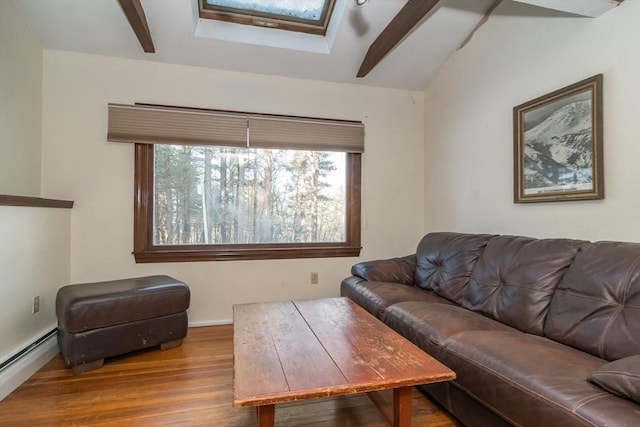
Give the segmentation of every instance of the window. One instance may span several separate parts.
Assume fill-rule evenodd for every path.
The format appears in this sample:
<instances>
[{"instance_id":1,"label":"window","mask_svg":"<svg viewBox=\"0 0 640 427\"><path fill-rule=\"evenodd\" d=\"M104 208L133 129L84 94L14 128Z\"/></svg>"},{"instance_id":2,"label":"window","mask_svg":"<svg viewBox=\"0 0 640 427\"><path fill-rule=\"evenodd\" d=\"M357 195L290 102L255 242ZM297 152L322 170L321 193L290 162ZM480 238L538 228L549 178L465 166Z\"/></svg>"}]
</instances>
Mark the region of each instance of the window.
<instances>
[{"instance_id":1,"label":"window","mask_svg":"<svg viewBox=\"0 0 640 427\"><path fill-rule=\"evenodd\" d=\"M153 262L358 256L360 252L360 187L363 128L362 123L340 121L154 106L125 106L110 104L108 141L135 143L135 183L134 254L137 262Z\"/></svg>"},{"instance_id":2,"label":"window","mask_svg":"<svg viewBox=\"0 0 640 427\"><path fill-rule=\"evenodd\" d=\"M242 24L266 27L321 35L325 35L333 9L335 0L199 0L199 14L200 18L225 21Z\"/></svg>"}]
</instances>

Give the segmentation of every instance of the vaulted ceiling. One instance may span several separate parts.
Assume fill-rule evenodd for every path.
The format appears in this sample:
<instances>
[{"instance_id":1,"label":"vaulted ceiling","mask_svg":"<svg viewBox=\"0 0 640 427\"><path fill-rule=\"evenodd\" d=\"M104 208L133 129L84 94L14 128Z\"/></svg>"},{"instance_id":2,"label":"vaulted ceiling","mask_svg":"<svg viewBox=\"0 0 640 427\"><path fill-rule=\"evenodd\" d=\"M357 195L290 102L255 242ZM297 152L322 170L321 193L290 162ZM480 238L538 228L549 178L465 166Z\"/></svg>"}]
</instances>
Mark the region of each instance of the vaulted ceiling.
<instances>
[{"instance_id":1,"label":"vaulted ceiling","mask_svg":"<svg viewBox=\"0 0 640 427\"><path fill-rule=\"evenodd\" d=\"M370 0L366 6L358 7L353 0L336 0L335 10L326 37L203 19L199 19L197 0L139 0L155 52L145 53L119 3L131 3L118 0L14 0L45 48L244 72L415 90L422 90L447 58L461 47L499 0ZM388 30L398 43L385 55L379 52L387 46L374 45L375 41L403 8L412 10L402 18L401 26L413 28L406 35ZM362 63L370 48L375 56L384 56L378 64ZM426 3L435 3L421 19ZM531 2L545 0L517 0ZM585 0L605 2L613 0Z\"/></svg>"}]
</instances>

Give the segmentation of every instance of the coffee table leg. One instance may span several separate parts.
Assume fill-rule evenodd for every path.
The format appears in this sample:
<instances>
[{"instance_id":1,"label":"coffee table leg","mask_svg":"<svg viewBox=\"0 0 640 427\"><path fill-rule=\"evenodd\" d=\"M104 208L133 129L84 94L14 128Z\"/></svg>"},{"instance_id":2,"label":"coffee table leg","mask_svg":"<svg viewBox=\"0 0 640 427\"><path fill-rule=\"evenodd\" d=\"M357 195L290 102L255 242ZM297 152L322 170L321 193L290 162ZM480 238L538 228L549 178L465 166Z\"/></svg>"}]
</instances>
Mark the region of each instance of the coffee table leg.
<instances>
[{"instance_id":1,"label":"coffee table leg","mask_svg":"<svg viewBox=\"0 0 640 427\"><path fill-rule=\"evenodd\" d=\"M258 427L274 427L275 421L275 405L266 405L262 406L257 406L257 423Z\"/></svg>"},{"instance_id":2,"label":"coffee table leg","mask_svg":"<svg viewBox=\"0 0 640 427\"><path fill-rule=\"evenodd\" d=\"M394 427L410 427L411 421L411 407L412 387L401 387L393 390L394 408L394 418L393 423Z\"/></svg>"}]
</instances>

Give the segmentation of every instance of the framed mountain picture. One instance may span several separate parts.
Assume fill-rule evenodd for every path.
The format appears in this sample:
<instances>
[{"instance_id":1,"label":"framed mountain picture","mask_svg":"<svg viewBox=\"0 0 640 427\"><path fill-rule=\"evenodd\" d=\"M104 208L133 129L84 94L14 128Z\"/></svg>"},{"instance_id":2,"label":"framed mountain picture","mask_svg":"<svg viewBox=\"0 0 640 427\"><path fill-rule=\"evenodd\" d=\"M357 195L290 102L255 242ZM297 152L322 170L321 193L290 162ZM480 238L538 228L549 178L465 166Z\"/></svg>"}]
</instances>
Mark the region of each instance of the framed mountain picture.
<instances>
[{"instance_id":1,"label":"framed mountain picture","mask_svg":"<svg viewBox=\"0 0 640 427\"><path fill-rule=\"evenodd\" d=\"M602 105L602 73L515 107L513 112L514 116L514 203L601 199L604 199Z\"/></svg>"}]
</instances>

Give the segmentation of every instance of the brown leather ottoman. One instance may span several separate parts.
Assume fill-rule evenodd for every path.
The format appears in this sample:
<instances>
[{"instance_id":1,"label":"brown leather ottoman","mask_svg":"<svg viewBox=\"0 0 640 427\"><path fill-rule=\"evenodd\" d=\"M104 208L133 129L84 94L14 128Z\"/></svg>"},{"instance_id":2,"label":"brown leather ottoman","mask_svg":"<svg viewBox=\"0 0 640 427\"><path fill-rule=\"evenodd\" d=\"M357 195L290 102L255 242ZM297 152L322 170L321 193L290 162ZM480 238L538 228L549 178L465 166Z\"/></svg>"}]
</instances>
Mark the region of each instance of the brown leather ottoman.
<instances>
[{"instance_id":1,"label":"brown leather ottoman","mask_svg":"<svg viewBox=\"0 0 640 427\"><path fill-rule=\"evenodd\" d=\"M162 349L180 346L187 332L188 319L186 311L190 302L190 292L187 285L168 276L159 275L102 282L69 285L58 289L56 301L56 311L58 322L58 343L66 364L77 373L99 368L103 365L104 359L146 348L160 345Z\"/></svg>"}]
</instances>

